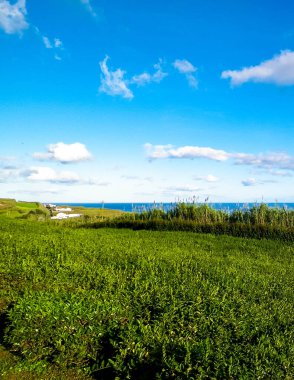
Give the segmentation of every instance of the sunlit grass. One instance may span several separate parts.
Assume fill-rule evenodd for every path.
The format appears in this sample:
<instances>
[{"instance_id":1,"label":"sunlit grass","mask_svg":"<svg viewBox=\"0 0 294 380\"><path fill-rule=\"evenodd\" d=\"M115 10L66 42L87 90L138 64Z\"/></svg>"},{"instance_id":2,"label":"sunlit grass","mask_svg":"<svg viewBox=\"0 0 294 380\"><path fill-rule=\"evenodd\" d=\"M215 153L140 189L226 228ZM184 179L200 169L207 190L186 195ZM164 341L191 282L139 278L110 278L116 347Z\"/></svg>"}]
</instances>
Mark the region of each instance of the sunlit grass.
<instances>
[{"instance_id":1,"label":"sunlit grass","mask_svg":"<svg viewBox=\"0 0 294 380\"><path fill-rule=\"evenodd\" d=\"M6 220L0 223L0 302L7 328L4 333L5 354L3 362L15 361L13 365L0 365L4 379L26 373L46 379L44 374L59 373L60 379L72 370L78 376L99 374L105 378L156 379L232 378L289 379L294 378L294 322L293 307L294 267L293 244L277 241L234 238L227 236L202 235L188 232L159 232L104 229L99 230L66 228L61 224Z\"/></svg>"}]
</instances>

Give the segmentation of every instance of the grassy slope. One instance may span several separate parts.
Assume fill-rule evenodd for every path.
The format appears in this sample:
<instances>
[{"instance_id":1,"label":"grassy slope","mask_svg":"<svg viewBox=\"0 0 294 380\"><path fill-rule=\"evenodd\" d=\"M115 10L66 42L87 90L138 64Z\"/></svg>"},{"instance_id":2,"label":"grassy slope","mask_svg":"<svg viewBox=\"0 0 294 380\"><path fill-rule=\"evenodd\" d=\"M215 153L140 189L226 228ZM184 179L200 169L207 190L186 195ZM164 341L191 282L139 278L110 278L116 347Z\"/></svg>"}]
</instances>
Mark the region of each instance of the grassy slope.
<instances>
[{"instance_id":1,"label":"grassy slope","mask_svg":"<svg viewBox=\"0 0 294 380\"><path fill-rule=\"evenodd\" d=\"M33 217L36 212L36 218L41 216L45 216L49 217L49 212L41 203L35 202L18 202L13 199L0 199L0 216L3 216L11 218L22 218ZM123 212L115 210L92 208L76 207L72 207L72 213L78 213L90 218L99 219L107 218L111 218L121 216ZM67 205L63 207L68 207Z\"/></svg>"},{"instance_id":2,"label":"grassy slope","mask_svg":"<svg viewBox=\"0 0 294 380\"><path fill-rule=\"evenodd\" d=\"M163 378L229 378L292 379L294 375L293 327L294 323L293 307L294 267L293 245L276 241L254 240L180 232L165 232L114 230L77 230L25 221L8 221L0 224L0 304L4 312L10 304L14 306L10 313L11 330L6 338L14 348L26 357L22 360L3 349L0 353L0 367L3 379L17 379L77 378L81 375L68 374L66 366L86 367L91 355L89 347L93 347L98 367L108 366L123 379L128 375L132 378L155 378L155 371ZM113 362L104 364L99 357L107 361L111 355ZM107 347L107 354L101 349L102 340ZM97 341L98 330L101 335L101 342ZM52 362L63 369L56 370ZM45 368L43 375L37 374Z\"/></svg>"},{"instance_id":3,"label":"grassy slope","mask_svg":"<svg viewBox=\"0 0 294 380\"><path fill-rule=\"evenodd\" d=\"M12 218L26 218L30 216L34 216L38 217L42 216L45 217L49 215L48 210L41 204L37 202L26 202L18 201L18 202L13 199L4 199L0 198L0 216Z\"/></svg>"}]
</instances>

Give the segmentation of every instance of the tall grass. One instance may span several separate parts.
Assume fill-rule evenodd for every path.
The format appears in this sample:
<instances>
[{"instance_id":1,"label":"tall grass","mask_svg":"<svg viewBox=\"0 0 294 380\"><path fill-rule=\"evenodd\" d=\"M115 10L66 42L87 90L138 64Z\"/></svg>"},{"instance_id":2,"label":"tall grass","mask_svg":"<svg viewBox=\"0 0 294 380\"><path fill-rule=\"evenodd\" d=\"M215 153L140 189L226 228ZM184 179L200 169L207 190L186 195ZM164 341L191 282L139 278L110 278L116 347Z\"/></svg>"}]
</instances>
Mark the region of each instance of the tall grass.
<instances>
[{"instance_id":1,"label":"tall grass","mask_svg":"<svg viewBox=\"0 0 294 380\"><path fill-rule=\"evenodd\" d=\"M233 210L232 212L224 210L217 210L207 204L200 204L179 202L173 207L166 211L159 208L152 208L141 213L135 213L135 220L149 220L156 219L173 220L173 219L194 221L200 224L211 223L233 223L237 222L254 225L268 225L280 227L294 227L294 210L287 210L287 208L272 208L265 204L256 205L249 209L241 209Z\"/></svg>"},{"instance_id":2,"label":"tall grass","mask_svg":"<svg viewBox=\"0 0 294 380\"><path fill-rule=\"evenodd\" d=\"M270 238L294 241L294 210L288 210L285 208L271 208L265 204L257 205L249 209L242 209L231 211L217 210L206 204L199 205L194 203L188 204L183 202L177 204L172 208L168 210L164 210L160 208L152 208L146 211L139 213L125 214L118 218L99 222L92 222L85 224L85 226L97 228L102 227L109 227L158 230L181 230L207 233L222 234L227 234L235 236L259 238Z\"/></svg>"}]
</instances>

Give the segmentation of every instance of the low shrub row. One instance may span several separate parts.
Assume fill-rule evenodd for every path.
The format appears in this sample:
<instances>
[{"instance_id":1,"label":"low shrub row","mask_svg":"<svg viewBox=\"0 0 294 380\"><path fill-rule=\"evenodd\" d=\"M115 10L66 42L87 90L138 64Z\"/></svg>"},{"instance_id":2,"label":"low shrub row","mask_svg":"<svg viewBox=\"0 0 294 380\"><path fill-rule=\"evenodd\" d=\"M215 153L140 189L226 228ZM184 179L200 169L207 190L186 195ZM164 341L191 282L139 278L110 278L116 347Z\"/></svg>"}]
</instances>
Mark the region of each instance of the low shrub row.
<instances>
[{"instance_id":1,"label":"low shrub row","mask_svg":"<svg viewBox=\"0 0 294 380\"><path fill-rule=\"evenodd\" d=\"M219 222L199 223L191 220L177 219L166 220L164 219L156 219L138 220L124 217L115 219L91 223L82 225L83 227L102 228L106 227L115 228L129 228L135 230L175 231L189 231L199 233L209 233L217 235L221 235L225 234L237 237L243 237L260 239L264 238L269 239L278 239L286 241L294 241L294 228L288 227L280 227L268 225L263 225L249 224L237 222L233 223L225 222Z\"/></svg>"},{"instance_id":2,"label":"low shrub row","mask_svg":"<svg viewBox=\"0 0 294 380\"><path fill-rule=\"evenodd\" d=\"M193 221L200 224L215 223L241 223L253 225L261 225L281 227L290 227L294 228L294 210L288 209L285 207L281 208L277 207L270 207L266 204L256 205L250 208L241 208L234 210L218 210L207 204L200 204L179 202L167 210L154 207L144 212L135 214L135 219L138 220L162 219L167 220L179 219Z\"/></svg>"}]
</instances>

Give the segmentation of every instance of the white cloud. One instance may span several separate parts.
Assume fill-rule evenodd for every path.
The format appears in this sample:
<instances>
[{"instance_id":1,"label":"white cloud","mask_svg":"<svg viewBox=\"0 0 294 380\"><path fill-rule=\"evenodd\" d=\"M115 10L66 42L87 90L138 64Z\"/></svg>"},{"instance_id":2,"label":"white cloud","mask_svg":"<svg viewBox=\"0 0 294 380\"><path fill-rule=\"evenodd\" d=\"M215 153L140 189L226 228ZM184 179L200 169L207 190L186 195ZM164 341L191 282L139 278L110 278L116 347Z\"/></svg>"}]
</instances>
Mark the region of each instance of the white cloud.
<instances>
[{"instance_id":1,"label":"white cloud","mask_svg":"<svg viewBox=\"0 0 294 380\"><path fill-rule=\"evenodd\" d=\"M26 20L27 9L26 11L26 0L19 0L14 4L10 4L9 0L0 0L0 27L8 34L13 34L20 33L30 26Z\"/></svg>"},{"instance_id":2,"label":"white cloud","mask_svg":"<svg viewBox=\"0 0 294 380\"><path fill-rule=\"evenodd\" d=\"M84 181L83 182L84 184L89 185L94 185L104 187L108 186L112 183L108 182L102 182L98 180L92 179Z\"/></svg>"},{"instance_id":3,"label":"white cloud","mask_svg":"<svg viewBox=\"0 0 294 380\"><path fill-rule=\"evenodd\" d=\"M259 168L263 168L270 169L277 168L287 170L294 170L294 158L286 153L280 153L258 154L251 154L238 153L231 155L235 159L235 163L239 165L247 165L254 166Z\"/></svg>"},{"instance_id":4,"label":"white cloud","mask_svg":"<svg viewBox=\"0 0 294 380\"><path fill-rule=\"evenodd\" d=\"M186 60L180 60L178 59L174 61L173 65L180 73L185 74L196 72L197 68L193 66L193 64Z\"/></svg>"},{"instance_id":5,"label":"white cloud","mask_svg":"<svg viewBox=\"0 0 294 380\"><path fill-rule=\"evenodd\" d=\"M63 44L61 40L58 38L54 38L53 42L51 42L49 38L46 36L42 36L42 39L45 46L48 49L57 48L55 49L62 48Z\"/></svg>"},{"instance_id":6,"label":"white cloud","mask_svg":"<svg viewBox=\"0 0 294 380\"><path fill-rule=\"evenodd\" d=\"M249 187L257 185L262 185L270 183L277 183L277 181L271 180L265 179L267 180L257 180L254 178L249 178L240 182L246 187Z\"/></svg>"},{"instance_id":7,"label":"white cloud","mask_svg":"<svg viewBox=\"0 0 294 380\"><path fill-rule=\"evenodd\" d=\"M80 143L66 144L61 142L54 144L50 144L47 148L47 153L34 153L33 156L36 159L42 161L50 160L55 161L66 164L67 163L73 163L88 160L91 158L91 154L88 150L85 145Z\"/></svg>"},{"instance_id":8,"label":"white cloud","mask_svg":"<svg viewBox=\"0 0 294 380\"><path fill-rule=\"evenodd\" d=\"M183 185L185 186L176 187L178 186L172 187L173 186L165 188L165 192L178 193L192 193L201 191L204 189L201 189L201 188L188 185Z\"/></svg>"},{"instance_id":9,"label":"white cloud","mask_svg":"<svg viewBox=\"0 0 294 380\"><path fill-rule=\"evenodd\" d=\"M209 182L218 182L219 180L219 178L213 175L207 175L205 178L206 181Z\"/></svg>"},{"instance_id":10,"label":"white cloud","mask_svg":"<svg viewBox=\"0 0 294 380\"><path fill-rule=\"evenodd\" d=\"M195 76L196 75L192 75L197 71L197 69L192 63L187 60L182 60L178 59L174 61L173 65L179 72L180 73L185 75L188 82L191 87L196 88L197 88L198 84L198 82Z\"/></svg>"},{"instance_id":11,"label":"white cloud","mask_svg":"<svg viewBox=\"0 0 294 380\"><path fill-rule=\"evenodd\" d=\"M258 183L257 182L255 178L249 178L240 182L244 185L242 186L249 187L254 186Z\"/></svg>"},{"instance_id":12,"label":"white cloud","mask_svg":"<svg viewBox=\"0 0 294 380\"><path fill-rule=\"evenodd\" d=\"M163 72L162 68L162 64L163 62L161 58L158 63L154 65L154 67L156 70L155 74L153 74L153 81L158 83L162 81L164 78L168 76L168 73L164 72Z\"/></svg>"},{"instance_id":13,"label":"white cloud","mask_svg":"<svg viewBox=\"0 0 294 380\"><path fill-rule=\"evenodd\" d=\"M154 82L156 83L160 83L168 74L162 70L162 60L158 60L160 61L158 63L154 65L155 73L151 74L150 74L146 72L142 73L143 74L133 76L131 83L134 83L140 86Z\"/></svg>"},{"instance_id":14,"label":"white cloud","mask_svg":"<svg viewBox=\"0 0 294 380\"><path fill-rule=\"evenodd\" d=\"M145 72L144 73L137 75L133 76L132 81L134 83L138 85L138 86L142 86L151 82L152 82L152 77L149 73Z\"/></svg>"},{"instance_id":15,"label":"white cloud","mask_svg":"<svg viewBox=\"0 0 294 380\"><path fill-rule=\"evenodd\" d=\"M44 36L42 36L42 39L44 44L47 49L52 49L53 47L48 37Z\"/></svg>"},{"instance_id":16,"label":"white cloud","mask_svg":"<svg viewBox=\"0 0 294 380\"><path fill-rule=\"evenodd\" d=\"M279 85L294 85L294 52L288 50L284 50L278 55L269 60L263 62L258 65L254 66L246 67L240 70L229 70L222 72L221 77L224 79L230 79L232 86L241 85L247 82L252 82L273 83Z\"/></svg>"},{"instance_id":17,"label":"white cloud","mask_svg":"<svg viewBox=\"0 0 294 380\"><path fill-rule=\"evenodd\" d=\"M54 44L55 48L61 48L63 44L61 40L58 38L54 38Z\"/></svg>"},{"instance_id":18,"label":"white cloud","mask_svg":"<svg viewBox=\"0 0 294 380\"><path fill-rule=\"evenodd\" d=\"M101 79L101 84L98 90L112 96L122 96L123 98L132 99L134 96L131 90L128 88L127 83L124 79L125 70L118 69L114 71L110 71L107 66L107 62L109 58L107 55L104 60L100 62L100 67L102 72Z\"/></svg>"},{"instance_id":19,"label":"white cloud","mask_svg":"<svg viewBox=\"0 0 294 380\"><path fill-rule=\"evenodd\" d=\"M285 177L291 177L294 175L291 173L286 171L280 170L270 170L269 173L274 176Z\"/></svg>"},{"instance_id":20,"label":"white cloud","mask_svg":"<svg viewBox=\"0 0 294 380\"><path fill-rule=\"evenodd\" d=\"M63 191L59 190L61 189L51 190L52 189L43 190L37 189L39 190L26 190L18 189L20 190L9 191L10 194L28 194L34 196L34 197L39 195L42 194L51 194L53 195L62 193Z\"/></svg>"},{"instance_id":21,"label":"white cloud","mask_svg":"<svg viewBox=\"0 0 294 380\"><path fill-rule=\"evenodd\" d=\"M203 181L211 183L216 182L218 182L220 179L217 177L213 175L210 174L204 177L195 177L194 179L198 181Z\"/></svg>"},{"instance_id":22,"label":"white cloud","mask_svg":"<svg viewBox=\"0 0 294 380\"><path fill-rule=\"evenodd\" d=\"M131 180L138 180L141 178L137 176L127 175L122 175L121 177L122 179Z\"/></svg>"},{"instance_id":23,"label":"white cloud","mask_svg":"<svg viewBox=\"0 0 294 380\"><path fill-rule=\"evenodd\" d=\"M105 181L101 181L101 178L96 178L92 176L89 178L82 178L76 173L72 171L56 171L56 170L46 166L35 166L28 168L22 168L14 166L6 166L2 168L0 166L0 183L17 182L21 182L25 179L30 181L41 182L47 182L59 184L72 184L96 186L107 186L111 183Z\"/></svg>"},{"instance_id":24,"label":"white cloud","mask_svg":"<svg viewBox=\"0 0 294 380\"><path fill-rule=\"evenodd\" d=\"M5 163L6 162L16 161L17 158L14 156L0 156L0 163L1 165Z\"/></svg>"},{"instance_id":25,"label":"white cloud","mask_svg":"<svg viewBox=\"0 0 294 380\"><path fill-rule=\"evenodd\" d=\"M82 4L84 4L86 8L92 15L92 16L96 17L97 16L90 2L90 0L80 0Z\"/></svg>"},{"instance_id":26,"label":"white cloud","mask_svg":"<svg viewBox=\"0 0 294 380\"><path fill-rule=\"evenodd\" d=\"M186 77L190 86L190 87L197 88L198 86L198 81L195 76L191 74L187 74Z\"/></svg>"},{"instance_id":27,"label":"white cloud","mask_svg":"<svg viewBox=\"0 0 294 380\"><path fill-rule=\"evenodd\" d=\"M133 76L130 80L124 78L126 72L120 69L120 68L114 71L109 70L107 63L110 57L106 56L104 60L99 63L102 72L101 79L101 84L98 90L112 96L121 96L128 99L131 99L135 96L129 86L135 84L138 86L143 86L150 83L159 83L169 74L163 71L162 66L163 61L160 59L158 63L154 65L155 72L151 74L147 72L144 72L138 75Z\"/></svg>"},{"instance_id":28,"label":"white cloud","mask_svg":"<svg viewBox=\"0 0 294 380\"><path fill-rule=\"evenodd\" d=\"M63 50L63 45L62 41L58 38L54 38L54 40L52 41L46 36L42 36L41 34L41 37L45 47L48 49L54 49L55 52L54 57L57 60L62 60L62 59L59 54L59 52ZM40 36L40 33L38 29L37 28L37 32Z\"/></svg>"},{"instance_id":29,"label":"white cloud","mask_svg":"<svg viewBox=\"0 0 294 380\"><path fill-rule=\"evenodd\" d=\"M204 158L219 161L226 161L230 159L237 165L247 165L270 171L274 169L287 170L294 171L294 157L291 156L285 153L252 154L240 153L230 153L223 150L215 149L210 147L186 146L176 148L172 145L160 145L144 144L148 159L191 159Z\"/></svg>"},{"instance_id":30,"label":"white cloud","mask_svg":"<svg viewBox=\"0 0 294 380\"><path fill-rule=\"evenodd\" d=\"M79 182L80 180L79 176L75 173L71 171L62 171L58 172L51 168L47 167L33 167L28 170L24 172L23 171L23 176L27 178L28 180L33 181L43 181L53 183L67 184L71 184Z\"/></svg>"},{"instance_id":31,"label":"white cloud","mask_svg":"<svg viewBox=\"0 0 294 380\"><path fill-rule=\"evenodd\" d=\"M147 154L150 159L169 158L174 158L181 159L185 158L190 159L201 158L205 158L218 161L224 161L230 158L230 155L226 152L222 150L219 150L208 147L189 146L185 146L177 148L175 148L171 145L157 145L145 144L145 148L147 152Z\"/></svg>"}]
</instances>

